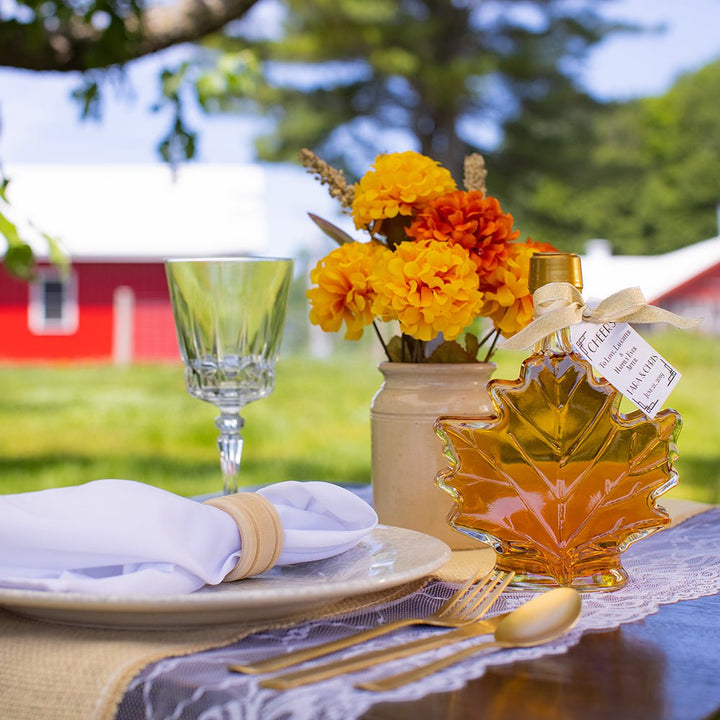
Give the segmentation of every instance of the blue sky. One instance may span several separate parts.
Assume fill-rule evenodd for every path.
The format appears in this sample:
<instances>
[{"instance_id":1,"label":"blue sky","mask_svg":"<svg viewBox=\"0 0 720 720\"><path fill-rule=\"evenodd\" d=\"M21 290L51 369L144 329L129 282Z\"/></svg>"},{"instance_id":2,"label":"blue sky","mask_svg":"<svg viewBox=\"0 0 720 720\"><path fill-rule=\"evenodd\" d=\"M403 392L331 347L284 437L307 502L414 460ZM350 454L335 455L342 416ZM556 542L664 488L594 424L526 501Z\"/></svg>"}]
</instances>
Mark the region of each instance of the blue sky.
<instances>
[{"instance_id":1,"label":"blue sky","mask_svg":"<svg viewBox=\"0 0 720 720\"><path fill-rule=\"evenodd\" d=\"M77 83L77 77L0 69L0 158L5 164L34 163L156 162L155 148L169 121L167 116L151 114L148 109L156 99L157 68L160 61L178 52L171 50L162 57L149 58L132 64L129 71L130 89L107 92L103 123L79 122L77 106L68 97ZM660 94L667 90L681 73L694 70L720 57L720 0L617 0L608 3L606 12L615 16L651 23L667 23L666 33L647 37L617 38L608 41L589 58L583 77L588 88L600 98L621 99ZM206 117L194 114L190 118L202 131L198 160L208 162L247 162L253 159L249 140L256 126L251 119L236 117Z\"/></svg>"}]
</instances>

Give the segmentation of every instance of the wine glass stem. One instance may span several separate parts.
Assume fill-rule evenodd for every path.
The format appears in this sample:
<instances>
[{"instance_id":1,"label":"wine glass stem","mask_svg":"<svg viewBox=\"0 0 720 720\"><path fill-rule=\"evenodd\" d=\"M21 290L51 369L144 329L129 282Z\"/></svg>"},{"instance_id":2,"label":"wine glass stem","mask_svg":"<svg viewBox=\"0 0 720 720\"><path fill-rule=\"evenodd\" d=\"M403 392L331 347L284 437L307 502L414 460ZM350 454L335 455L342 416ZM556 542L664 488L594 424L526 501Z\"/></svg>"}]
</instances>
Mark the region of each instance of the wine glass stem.
<instances>
[{"instance_id":1,"label":"wine glass stem","mask_svg":"<svg viewBox=\"0 0 720 720\"><path fill-rule=\"evenodd\" d=\"M243 440L241 432L244 425L244 420L237 412L222 412L214 421L220 433L217 441L220 454L220 461L224 484L223 494L231 494L237 492L238 485L237 481L243 445Z\"/></svg>"}]
</instances>

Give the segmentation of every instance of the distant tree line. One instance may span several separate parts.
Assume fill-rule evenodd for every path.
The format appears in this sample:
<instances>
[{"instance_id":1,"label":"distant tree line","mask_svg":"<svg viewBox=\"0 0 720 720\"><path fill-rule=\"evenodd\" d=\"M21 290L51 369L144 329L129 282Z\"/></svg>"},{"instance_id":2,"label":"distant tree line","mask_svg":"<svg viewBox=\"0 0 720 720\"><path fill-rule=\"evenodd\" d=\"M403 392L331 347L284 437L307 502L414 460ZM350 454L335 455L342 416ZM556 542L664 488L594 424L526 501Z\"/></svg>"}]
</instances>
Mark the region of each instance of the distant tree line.
<instances>
[{"instance_id":1,"label":"distant tree line","mask_svg":"<svg viewBox=\"0 0 720 720\"><path fill-rule=\"evenodd\" d=\"M499 153L498 164L536 160L534 170L512 177L505 172L497 189L513 211L519 226L530 234L576 251L590 238L608 238L617 254L653 254L667 252L717 235L720 198L720 124L718 120L720 89L720 61L713 62L697 72L681 77L665 95L593 108L585 118L569 129L563 143L556 143L557 158L554 173L543 160L542 153L522 150L528 138L517 139L511 131Z\"/></svg>"}]
</instances>

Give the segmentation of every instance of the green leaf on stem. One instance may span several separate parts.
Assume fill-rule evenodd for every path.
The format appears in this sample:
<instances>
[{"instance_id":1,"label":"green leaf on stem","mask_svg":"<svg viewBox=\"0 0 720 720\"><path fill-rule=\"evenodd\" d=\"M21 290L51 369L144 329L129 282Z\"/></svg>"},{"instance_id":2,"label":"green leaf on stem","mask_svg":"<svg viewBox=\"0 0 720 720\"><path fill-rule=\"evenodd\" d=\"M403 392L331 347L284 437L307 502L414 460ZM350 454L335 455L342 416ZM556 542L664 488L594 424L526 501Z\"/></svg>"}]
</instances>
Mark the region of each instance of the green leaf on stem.
<instances>
[{"instance_id":1,"label":"green leaf on stem","mask_svg":"<svg viewBox=\"0 0 720 720\"><path fill-rule=\"evenodd\" d=\"M478 352L480 347L480 343L477 336L473 333L468 332L465 336L465 349L468 355L472 356L473 358L477 358Z\"/></svg>"},{"instance_id":2,"label":"green leaf on stem","mask_svg":"<svg viewBox=\"0 0 720 720\"><path fill-rule=\"evenodd\" d=\"M477 362L476 355L470 353L458 343L455 341L444 341L432 352L427 361L433 363L473 363Z\"/></svg>"},{"instance_id":3,"label":"green leaf on stem","mask_svg":"<svg viewBox=\"0 0 720 720\"><path fill-rule=\"evenodd\" d=\"M355 242L354 238L330 222L312 213L308 213L309 216L318 227L329 237L339 245Z\"/></svg>"},{"instance_id":4,"label":"green leaf on stem","mask_svg":"<svg viewBox=\"0 0 720 720\"><path fill-rule=\"evenodd\" d=\"M403 357L404 353L403 343L400 336L395 335L391 338L389 342L386 343L386 352L388 357L391 362L402 362L404 361Z\"/></svg>"},{"instance_id":5,"label":"green leaf on stem","mask_svg":"<svg viewBox=\"0 0 720 720\"><path fill-rule=\"evenodd\" d=\"M8 271L14 276L23 280L31 280L34 275L35 261L32 249L25 243L9 245L5 254L4 263Z\"/></svg>"}]
</instances>

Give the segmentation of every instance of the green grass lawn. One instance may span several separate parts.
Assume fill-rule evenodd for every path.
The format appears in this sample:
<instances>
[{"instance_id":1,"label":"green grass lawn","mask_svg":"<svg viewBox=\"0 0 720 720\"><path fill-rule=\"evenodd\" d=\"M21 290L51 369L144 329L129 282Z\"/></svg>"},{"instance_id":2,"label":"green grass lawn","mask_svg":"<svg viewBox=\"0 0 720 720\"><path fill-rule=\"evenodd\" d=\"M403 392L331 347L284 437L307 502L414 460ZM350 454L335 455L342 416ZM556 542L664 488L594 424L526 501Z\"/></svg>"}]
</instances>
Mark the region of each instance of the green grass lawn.
<instances>
[{"instance_id":1,"label":"green grass lawn","mask_svg":"<svg viewBox=\"0 0 720 720\"><path fill-rule=\"evenodd\" d=\"M74 484L97 478L114 477L136 479L187 495L217 491L221 487L214 408L186 394L181 364L125 367L78 365L59 367L0 367L0 492L14 492ZM242 483L250 485L289 479L317 479L355 481L369 481L369 405L380 378L370 358L349 355L341 361L321 362L302 357L289 357L278 363L276 391L269 397L246 407L242 470Z\"/></svg>"},{"instance_id":2,"label":"green grass lawn","mask_svg":"<svg viewBox=\"0 0 720 720\"><path fill-rule=\"evenodd\" d=\"M42 367L0 366L0 493L17 492L75 484L98 478L113 477L135 479L188 495L212 492L221 488L213 408L186 395L182 368L179 364L125 367L89 365ZM276 391L268 398L246 407L245 446L241 471L243 484L250 485L290 479L368 482L370 474L369 402L381 383L375 360L365 347L348 344L332 360L322 361L296 355L284 357L278 365ZM716 377L720 361L720 341L687 334L672 332L649 337L651 342L684 376L668 402L683 415L684 424L680 439L680 482L672 496L720 503L720 394ZM521 356L500 353L496 377L516 377Z\"/></svg>"}]
</instances>

